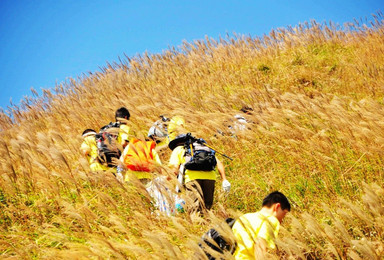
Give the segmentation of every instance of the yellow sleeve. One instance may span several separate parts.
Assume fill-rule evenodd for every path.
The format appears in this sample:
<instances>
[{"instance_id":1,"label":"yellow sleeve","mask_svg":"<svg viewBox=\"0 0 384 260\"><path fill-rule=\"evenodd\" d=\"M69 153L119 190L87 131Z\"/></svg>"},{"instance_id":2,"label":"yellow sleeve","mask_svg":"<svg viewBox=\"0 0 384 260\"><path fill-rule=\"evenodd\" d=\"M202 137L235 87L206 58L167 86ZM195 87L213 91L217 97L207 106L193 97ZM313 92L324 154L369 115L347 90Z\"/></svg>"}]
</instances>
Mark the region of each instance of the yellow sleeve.
<instances>
[{"instance_id":1,"label":"yellow sleeve","mask_svg":"<svg viewBox=\"0 0 384 260\"><path fill-rule=\"evenodd\" d=\"M80 150L83 152L88 151L88 153L91 149L89 145L88 145L86 141L83 141L80 147Z\"/></svg>"},{"instance_id":2,"label":"yellow sleeve","mask_svg":"<svg viewBox=\"0 0 384 260\"><path fill-rule=\"evenodd\" d=\"M120 161L123 162L124 162L124 159L127 153L129 148L129 143L124 149L120 157Z\"/></svg>"},{"instance_id":3,"label":"yellow sleeve","mask_svg":"<svg viewBox=\"0 0 384 260\"><path fill-rule=\"evenodd\" d=\"M129 141L129 137L130 127L126 125L122 124L123 125L120 125L119 133L118 136L117 141L119 144L123 144L125 140L126 141Z\"/></svg>"},{"instance_id":4,"label":"yellow sleeve","mask_svg":"<svg viewBox=\"0 0 384 260\"><path fill-rule=\"evenodd\" d=\"M96 141L94 136L89 136L85 138L80 147L81 152L86 155L93 157L97 156L97 150Z\"/></svg>"},{"instance_id":5,"label":"yellow sleeve","mask_svg":"<svg viewBox=\"0 0 384 260\"><path fill-rule=\"evenodd\" d=\"M181 146L177 146L172 152L171 157L170 155L169 165L173 166L177 166L176 167L185 162L184 154L185 152L184 148Z\"/></svg>"}]
</instances>

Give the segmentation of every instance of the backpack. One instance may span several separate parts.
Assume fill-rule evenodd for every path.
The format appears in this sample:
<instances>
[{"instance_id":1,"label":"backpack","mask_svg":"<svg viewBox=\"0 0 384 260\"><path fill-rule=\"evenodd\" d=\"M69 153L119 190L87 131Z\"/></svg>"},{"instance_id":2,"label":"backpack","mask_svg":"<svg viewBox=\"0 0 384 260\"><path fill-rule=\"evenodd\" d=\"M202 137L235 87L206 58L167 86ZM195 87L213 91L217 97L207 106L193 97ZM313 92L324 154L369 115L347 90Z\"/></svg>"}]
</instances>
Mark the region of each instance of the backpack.
<instances>
[{"instance_id":1,"label":"backpack","mask_svg":"<svg viewBox=\"0 0 384 260\"><path fill-rule=\"evenodd\" d=\"M201 238L202 241L198 244L203 250L209 259L215 259L215 257L210 254L209 250L207 250L207 246L212 250L216 251L221 254L223 254L225 250L226 251L230 252L232 254L235 250L236 246L236 242L228 238L226 238L218 231L224 229L219 227L213 228L212 228L205 233ZM225 223L232 229L233 226L236 220L232 218L226 218Z\"/></svg>"},{"instance_id":2,"label":"backpack","mask_svg":"<svg viewBox=\"0 0 384 260\"><path fill-rule=\"evenodd\" d=\"M127 148L127 152L124 156L123 160L126 167L130 170L135 171L150 172L152 169L154 159L153 150L157 144L153 141L144 141L136 138L132 138L129 143Z\"/></svg>"},{"instance_id":3,"label":"backpack","mask_svg":"<svg viewBox=\"0 0 384 260\"><path fill-rule=\"evenodd\" d=\"M217 163L215 155L215 151L205 145L206 144L205 140L201 139L193 139L185 143L184 147L186 151L185 156L186 162L184 165L185 169L199 171L211 171L215 169Z\"/></svg>"},{"instance_id":4,"label":"backpack","mask_svg":"<svg viewBox=\"0 0 384 260\"><path fill-rule=\"evenodd\" d=\"M189 133L180 135L173 140L169 143L169 147L172 151L177 146L183 145L185 149L185 161L186 161L184 165L185 169L199 171L211 171L215 169L217 163L215 155L215 151L207 146L205 140L201 138L198 139L194 137Z\"/></svg>"},{"instance_id":5,"label":"backpack","mask_svg":"<svg viewBox=\"0 0 384 260\"><path fill-rule=\"evenodd\" d=\"M117 166L114 162L113 158L119 159L122 151L118 148L116 139L118 135L118 130L121 124L112 122L107 125L103 126L100 131L95 137L97 146L98 156L98 161L102 164L110 167Z\"/></svg>"}]
</instances>

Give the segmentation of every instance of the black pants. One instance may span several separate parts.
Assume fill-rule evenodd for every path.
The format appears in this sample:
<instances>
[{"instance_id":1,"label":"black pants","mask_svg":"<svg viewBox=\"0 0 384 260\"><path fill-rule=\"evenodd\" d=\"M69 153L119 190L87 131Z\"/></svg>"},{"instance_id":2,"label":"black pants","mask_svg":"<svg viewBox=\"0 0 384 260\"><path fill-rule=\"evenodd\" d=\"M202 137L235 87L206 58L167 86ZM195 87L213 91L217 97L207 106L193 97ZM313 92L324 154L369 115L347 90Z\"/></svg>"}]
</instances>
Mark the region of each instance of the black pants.
<instances>
[{"instance_id":1,"label":"black pants","mask_svg":"<svg viewBox=\"0 0 384 260\"><path fill-rule=\"evenodd\" d=\"M215 184L215 180L197 179L189 182L185 183L186 194L190 201L189 201L187 209L189 212L198 211L203 211L211 209L213 203Z\"/></svg>"}]
</instances>

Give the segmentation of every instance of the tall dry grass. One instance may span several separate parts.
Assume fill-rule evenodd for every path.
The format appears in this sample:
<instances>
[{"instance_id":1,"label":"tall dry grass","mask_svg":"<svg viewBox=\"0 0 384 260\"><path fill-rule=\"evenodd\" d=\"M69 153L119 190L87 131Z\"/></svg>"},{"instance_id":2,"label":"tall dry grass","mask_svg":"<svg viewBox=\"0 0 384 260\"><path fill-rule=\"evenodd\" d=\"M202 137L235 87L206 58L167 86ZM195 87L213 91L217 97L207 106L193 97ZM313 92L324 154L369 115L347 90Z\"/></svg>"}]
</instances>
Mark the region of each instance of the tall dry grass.
<instances>
[{"instance_id":1,"label":"tall dry grass","mask_svg":"<svg viewBox=\"0 0 384 260\"><path fill-rule=\"evenodd\" d=\"M369 27L359 21L341 27L332 23L322 24L312 21L293 28L280 28L261 38L240 35L217 40L208 38L170 49L161 54L144 54L134 57L128 57L107 65L102 72L91 73L56 86L40 95L35 91L18 106L12 104L0 114L0 159L2 171L0 182L0 257L5 258L79 258L163 259L204 258L196 242L206 228L226 217L257 210L263 197L272 190L280 190L288 196L293 205L293 211L287 219L278 242L280 250L271 254L274 258L345 259L380 259L383 255L383 148L384 46L382 13L378 13ZM128 107L132 115L130 124L136 136L142 137L160 114L185 116L187 130L207 140L213 146L235 159L231 162L222 157L233 190L227 195L221 193L219 183L211 216L202 217L182 214L172 218L154 214L150 199L140 185L118 183L111 173L99 174L91 173L85 160L80 155L81 132L86 128L97 129L113 120L114 112L120 106ZM233 124L233 117L244 104L254 108L249 129L234 136L218 134L218 130L228 133L228 125ZM163 162L170 155L168 151L163 154Z\"/></svg>"}]
</instances>

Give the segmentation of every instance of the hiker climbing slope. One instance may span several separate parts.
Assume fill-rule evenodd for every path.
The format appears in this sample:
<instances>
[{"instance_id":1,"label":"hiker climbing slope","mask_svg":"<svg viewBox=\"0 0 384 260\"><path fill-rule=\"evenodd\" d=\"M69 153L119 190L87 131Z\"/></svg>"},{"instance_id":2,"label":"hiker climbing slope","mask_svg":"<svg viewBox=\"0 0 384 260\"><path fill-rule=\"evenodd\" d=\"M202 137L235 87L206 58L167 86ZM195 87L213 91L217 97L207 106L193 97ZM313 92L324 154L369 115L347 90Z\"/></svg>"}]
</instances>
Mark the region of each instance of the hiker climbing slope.
<instances>
[{"instance_id":1,"label":"hiker climbing slope","mask_svg":"<svg viewBox=\"0 0 384 260\"><path fill-rule=\"evenodd\" d=\"M156 149L158 150L162 150L163 148L167 148L169 142L168 129L168 124L170 123L170 119L164 115L160 115L160 119L153 123L148 132L147 137L151 139L156 142Z\"/></svg>"},{"instance_id":2,"label":"hiker climbing slope","mask_svg":"<svg viewBox=\"0 0 384 260\"><path fill-rule=\"evenodd\" d=\"M169 216L176 214L176 210L175 205L178 198L174 192L174 190L169 188L166 176L162 175L160 167L161 163L160 159L155 149L156 143L153 141L146 141L135 138L131 138L128 145L125 148L120 159L122 163L119 167L118 178L127 182L131 182L135 179L138 179L144 186L147 191L152 198L155 206L159 211L164 213ZM124 171L120 171L122 166Z\"/></svg>"},{"instance_id":3,"label":"hiker climbing slope","mask_svg":"<svg viewBox=\"0 0 384 260\"><path fill-rule=\"evenodd\" d=\"M176 174L184 174L184 182L186 193L186 195L190 200L187 206L187 211L191 212L198 211L203 212L210 209L213 204L216 176L215 168L217 169L223 182L222 181L222 186L225 191L230 191L230 184L226 178L224 166L219 159L215 157L215 152L203 144L206 142L202 139L197 139L189 134L183 134L178 136L169 143L169 147L172 151L172 153L168 164L173 167ZM190 162L198 162L196 164Z\"/></svg>"},{"instance_id":4,"label":"hiker climbing slope","mask_svg":"<svg viewBox=\"0 0 384 260\"><path fill-rule=\"evenodd\" d=\"M95 130L91 129L87 129L82 133L82 137L84 138L82 143L80 149L83 155L86 157L90 167L91 171L104 171L109 170L107 166L101 164L98 159L98 150L96 142L96 137L95 139L96 134Z\"/></svg>"},{"instance_id":5,"label":"hiker climbing slope","mask_svg":"<svg viewBox=\"0 0 384 260\"><path fill-rule=\"evenodd\" d=\"M125 172L124 180L128 181L134 176L141 181L143 185L147 184L152 180L153 176L153 171L157 166L161 165L161 161L155 149L156 143L153 141L148 141L142 140L135 138L131 138L128 144L125 148L120 158L122 164L126 171Z\"/></svg>"},{"instance_id":6,"label":"hiker climbing slope","mask_svg":"<svg viewBox=\"0 0 384 260\"><path fill-rule=\"evenodd\" d=\"M183 117L177 115L172 117L173 118L169 118L163 115L161 115L159 120L153 123L148 132L148 137L152 139L157 142L157 147L167 147L170 141L171 141L180 133L184 131L184 129L185 121Z\"/></svg>"},{"instance_id":7,"label":"hiker climbing slope","mask_svg":"<svg viewBox=\"0 0 384 260\"><path fill-rule=\"evenodd\" d=\"M235 222L232 228L237 244L236 249L234 253L235 259L264 259L268 251L276 249L275 240L277 237L281 223L285 216L291 210L291 206L285 195L280 192L276 191L267 195L263 200L261 210L257 212L244 214Z\"/></svg>"},{"instance_id":8,"label":"hiker climbing slope","mask_svg":"<svg viewBox=\"0 0 384 260\"><path fill-rule=\"evenodd\" d=\"M209 260L228 258L228 254L233 254L236 259L269 259L267 256L268 251L276 249L275 241L279 231L280 225L286 214L290 211L291 207L289 202L285 195L280 192L276 191L267 195L263 200L261 210L255 212L242 215L237 219L227 218L224 223L210 229L203 235L199 244Z\"/></svg>"}]
</instances>

